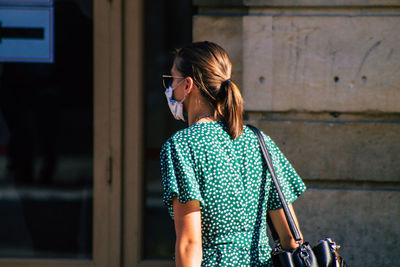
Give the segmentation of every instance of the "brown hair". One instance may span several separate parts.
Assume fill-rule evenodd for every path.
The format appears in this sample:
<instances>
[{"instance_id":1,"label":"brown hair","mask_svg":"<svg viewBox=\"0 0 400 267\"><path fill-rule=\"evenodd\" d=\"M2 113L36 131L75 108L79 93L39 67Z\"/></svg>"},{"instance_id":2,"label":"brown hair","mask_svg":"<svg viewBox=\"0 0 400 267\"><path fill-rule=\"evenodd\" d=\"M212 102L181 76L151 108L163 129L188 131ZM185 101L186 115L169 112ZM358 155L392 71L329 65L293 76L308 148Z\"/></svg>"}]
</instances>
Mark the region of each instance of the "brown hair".
<instances>
[{"instance_id":1,"label":"brown hair","mask_svg":"<svg viewBox=\"0 0 400 267\"><path fill-rule=\"evenodd\" d=\"M231 79L232 65L228 55L224 49L215 43L206 41L202 42L196 42L177 50L175 65L178 71L182 73L184 77L191 77L203 96L207 99L214 108L214 116L220 118L227 127L230 136L233 140L240 136L243 130L243 101L242 96L238 88Z\"/></svg>"}]
</instances>

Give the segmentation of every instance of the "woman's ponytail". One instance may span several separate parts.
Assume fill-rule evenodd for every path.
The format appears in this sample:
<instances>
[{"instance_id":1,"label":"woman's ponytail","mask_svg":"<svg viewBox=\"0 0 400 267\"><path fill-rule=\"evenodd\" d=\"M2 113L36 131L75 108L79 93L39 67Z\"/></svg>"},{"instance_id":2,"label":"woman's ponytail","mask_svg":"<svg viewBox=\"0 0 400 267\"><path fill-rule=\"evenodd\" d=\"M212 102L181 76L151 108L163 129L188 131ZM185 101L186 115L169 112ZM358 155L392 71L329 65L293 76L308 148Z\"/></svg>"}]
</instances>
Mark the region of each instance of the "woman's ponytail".
<instances>
[{"instance_id":1,"label":"woman's ponytail","mask_svg":"<svg viewBox=\"0 0 400 267\"><path fill-rule=\"evenodd\" d=\"M216 111L218 116L222 119L226 126L231 139L235 139L241 135L243 130L243 101L242 96L237 86L229 79L222 83L217 98L217 107Z\"/></svg>"},{"instance_id":2,"label":"woman's ponytail","mask_svg":"<svg viewBox=\"0 0 400 267\"><path fill-rule=\"evenodd\" d=\"M192 77L195 84L200 91L202 96L214 107L214 117L223 121L226 126L231 139L235 139L241 135L243 131L243 101L242 96L237 86L231 80L225 78L231 77L232 69L232 64L226 51L218 45L211 42L206 41L193 43L177 51L175 65L178 71L185 77Z\"/></svg>"}]
</instances>

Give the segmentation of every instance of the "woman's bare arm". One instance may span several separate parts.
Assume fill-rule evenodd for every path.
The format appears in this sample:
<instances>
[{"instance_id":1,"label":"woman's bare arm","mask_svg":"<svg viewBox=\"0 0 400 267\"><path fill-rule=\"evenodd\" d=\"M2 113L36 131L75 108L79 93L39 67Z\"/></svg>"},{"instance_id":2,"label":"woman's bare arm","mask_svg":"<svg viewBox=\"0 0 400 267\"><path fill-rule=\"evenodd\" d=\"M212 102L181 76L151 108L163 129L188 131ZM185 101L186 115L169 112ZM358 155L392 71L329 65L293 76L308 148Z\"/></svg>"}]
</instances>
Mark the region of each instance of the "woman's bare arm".
<instances>
[{"instance_id":1,"label":"woman's bare arm","mask_svg":"<svg viewBox=\"0 0 400 267\"><path fill-rule=\"evenodd\" d=\"M177 267L194 266L200 266L202 258L202 249L201 226L200 203L196 200L183 204L178 201L177 198L173 198L174 220L176 234L175 255L175 262Z\"/></svg>"},{"instance_id":2,"label":"woman's bare arm","mask_svg":"<svg viewBox=\"0 0 400 267\"><path fill-rule=\"evenodd\" d=\"M268 211L270 217L276 231L277 231L280 241L282 248L286 249L290 249L295 248L298 246L295 241L293 236L292 235L284 213L284 211L281 207L281 209L273 210ZM289 205L289 209L290 209L298 229L299 229L302 240L303 238L302 233L301 233L297 218L292 205Z\"/></svg>"}]
</instances>

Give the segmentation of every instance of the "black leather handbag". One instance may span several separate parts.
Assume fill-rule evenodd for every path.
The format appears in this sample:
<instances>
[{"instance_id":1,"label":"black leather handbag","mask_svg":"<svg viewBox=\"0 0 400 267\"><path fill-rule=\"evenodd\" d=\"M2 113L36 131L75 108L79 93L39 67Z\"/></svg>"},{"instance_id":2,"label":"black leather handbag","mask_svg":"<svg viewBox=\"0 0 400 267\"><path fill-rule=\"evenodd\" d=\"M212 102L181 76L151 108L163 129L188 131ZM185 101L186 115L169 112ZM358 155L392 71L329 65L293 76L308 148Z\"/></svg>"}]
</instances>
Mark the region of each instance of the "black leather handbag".
<instances>
[{"instance_id":1,"label":"black leather handbag","mask_svg":"<svg viewBox=\"0 0 400 267\"><path fill-rule=\"evenodd\" d=\"M276 245L272 253L273 266L278 267L348 267L337 251L340 247L328 237L319 241L317 245L313 247L307 242L303 243L300 234L282 191L275 173L271 158L266 146L264 139L260 131L253 126L249 125L248 126L256 135L258 139L263 157L271 174L273 182L276 188L291 232L295 240L300 245L296 249L290 250L284 250L279 243L279 237L273 225L271 220L268 215L267 221Z\"/></svg>"}]
</instances>

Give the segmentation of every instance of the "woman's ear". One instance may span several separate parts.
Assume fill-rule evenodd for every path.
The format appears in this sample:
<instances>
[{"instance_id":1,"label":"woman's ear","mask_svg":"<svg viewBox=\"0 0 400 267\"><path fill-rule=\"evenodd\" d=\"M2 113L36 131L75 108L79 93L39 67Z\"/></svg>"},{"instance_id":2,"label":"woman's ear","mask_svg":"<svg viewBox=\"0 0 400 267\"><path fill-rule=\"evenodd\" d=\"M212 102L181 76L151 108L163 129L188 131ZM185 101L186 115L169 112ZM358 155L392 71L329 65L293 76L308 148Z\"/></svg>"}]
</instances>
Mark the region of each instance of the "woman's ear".
<instances>
[{"instance_id":1,"label":"woman's ear","mask_svg":"<svg viewBox=\"0 0 400 267\"><path fill-rule=\"evenodd\" d=\"M186 77L185 80L186 78L185 91L185 95L187 95L191 93L194 88L195 85L193 79L190 77Z\"/></svg>"}]
</instances>

